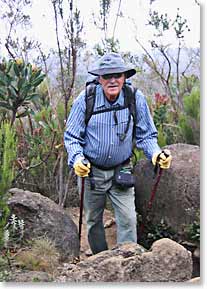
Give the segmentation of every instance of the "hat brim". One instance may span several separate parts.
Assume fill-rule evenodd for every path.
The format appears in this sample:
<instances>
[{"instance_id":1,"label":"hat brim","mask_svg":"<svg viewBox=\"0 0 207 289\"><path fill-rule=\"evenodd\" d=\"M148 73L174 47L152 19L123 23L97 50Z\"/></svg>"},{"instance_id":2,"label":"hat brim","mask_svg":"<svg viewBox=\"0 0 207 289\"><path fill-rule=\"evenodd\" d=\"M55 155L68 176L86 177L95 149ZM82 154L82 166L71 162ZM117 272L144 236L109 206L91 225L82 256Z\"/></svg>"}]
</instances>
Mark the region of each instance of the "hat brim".
<instances>
[{"instance_id":1,"label":"hat brim","mask_svg":"<svg viewBox=\"0 0 207 289\"><path fill-rule=\"evenodd\" d=\"M124 73L126 77L127 78L128 78L134 75L135 73L136 75L136 70L132 68L128 69L124 68L126 69L119 67L121 68L106 68L91 70L87 72L89 73L96 76L100 76L108 74L117 73Z\"/></svg>"}]
</instances>

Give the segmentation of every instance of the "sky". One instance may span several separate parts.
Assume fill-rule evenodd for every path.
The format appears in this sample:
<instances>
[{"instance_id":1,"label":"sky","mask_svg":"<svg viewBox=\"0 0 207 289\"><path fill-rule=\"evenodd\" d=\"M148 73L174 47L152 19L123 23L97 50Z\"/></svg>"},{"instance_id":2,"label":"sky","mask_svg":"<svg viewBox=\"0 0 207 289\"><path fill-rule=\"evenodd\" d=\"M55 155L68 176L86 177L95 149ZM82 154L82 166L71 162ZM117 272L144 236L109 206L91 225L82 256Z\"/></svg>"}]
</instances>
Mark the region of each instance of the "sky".
<instances>
[{"instance_id":1,"label":"sky","mask_svg":"<svg viewBox=\"0 0 207 289\"><path fill-rule=\"evenodd\" d=\"M150 29L146 29L146 22L149 9L149 0L121 0L121 10L125 16L118 19L117 27L115 37L119 39L120 45L122 51L130 51L135 52L139 48L135 40L135 36L138 36L144 44L147 44L152 37L152 30L150 33ZM195 0L157 0L152 3L152 8L159 11L161 13L167 13L172 20L177 12L177 8L179 7L182 16L187 19L191 32L186 34L186 45L189 47L199 47L200 29L200 7L195 4ZM35 0L33 6L31 13L31 18L33 25L32 33L34 37L44 44L42 45L47 48L56 47L56 38L54 28L54 23L52 19L54 14L51 3L51 0ZM97 43L101 42L100 32L94 26L92 14L94 11L97 15L99 11L99 0L74 0L74 4L77 6L81 13L81 17L83 21L84 25L83 35L89 47L93 47ZM109 27L110 27L108 36L112 36L112 33L116 17L119 1L115 0L111 8L111 14L109 18ZM167 39L172 45L174 40L173 39ZM135 25L138 27L136 32Z\"/></svg>"}]
</instances>

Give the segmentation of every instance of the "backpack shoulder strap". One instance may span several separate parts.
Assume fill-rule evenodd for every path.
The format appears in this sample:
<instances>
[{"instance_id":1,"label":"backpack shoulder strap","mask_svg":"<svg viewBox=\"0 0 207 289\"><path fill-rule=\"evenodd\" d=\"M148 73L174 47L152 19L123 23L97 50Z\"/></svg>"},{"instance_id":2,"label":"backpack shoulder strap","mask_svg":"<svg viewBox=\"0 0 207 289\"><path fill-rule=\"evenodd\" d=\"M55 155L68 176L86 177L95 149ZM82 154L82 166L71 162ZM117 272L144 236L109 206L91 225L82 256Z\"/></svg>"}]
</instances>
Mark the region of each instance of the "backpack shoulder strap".
<instances>
[{"instance_id":1,"label":"backpack shoulder strap","mask_svg":"<svg viewBox=\"0 0 207 289\"><path fill-rule=\"evenodd\" d=\"M129 84L125 83L123 89L124 89L125 99L125 103L126 107L128 107L131 114L133 118L135 124L136 122L136 93L137 89L133 86Z\"/></svg>"},{"instance_id":2,"label":"backpack shoulder strap","mask_svg":"<svg viewBox=\"0 0 207 289\"><path fill-rule=\"evenodd\" d=\"M134 124L133 127L133 137L135 140L136 134L136 122L137 118L136 113L136 93L137 89L133 86L130 84L125 83L123 89L124 89L125 99L125 104L128 108L131 115L132 115Z\"/></svg>"},{"instance_id":3,"label":"backpack shoulder strap","mask_svg":"<svg viewBox=\"0 0 207 289\"><path fill-rule=\"evenodd\" d=\"M85 121L86 127L92 115L94 107L96 95L96 88L97 84L98 84L96 80L93 81L89 83L86 83L85 96L86 107L85 116Z\"/></svg>"}]
</instances>

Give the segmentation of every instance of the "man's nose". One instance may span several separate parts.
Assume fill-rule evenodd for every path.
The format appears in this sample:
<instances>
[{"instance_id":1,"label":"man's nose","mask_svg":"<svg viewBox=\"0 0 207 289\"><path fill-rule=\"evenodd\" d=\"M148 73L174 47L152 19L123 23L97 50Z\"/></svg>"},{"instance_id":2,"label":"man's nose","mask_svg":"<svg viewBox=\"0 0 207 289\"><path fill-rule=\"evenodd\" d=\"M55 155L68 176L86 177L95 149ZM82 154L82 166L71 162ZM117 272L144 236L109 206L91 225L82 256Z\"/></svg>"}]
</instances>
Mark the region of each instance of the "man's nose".
<instances>
[{"instance_id":1,"label":"man's nose","mask_svg":"<svg viewBox=\"0 0 207 289\"><path fill-rule=\"evenodd\" d=\"M110 79L110 82L112 82L116 81L116 78L112 76Z\"/></svg>"}]
</instances>

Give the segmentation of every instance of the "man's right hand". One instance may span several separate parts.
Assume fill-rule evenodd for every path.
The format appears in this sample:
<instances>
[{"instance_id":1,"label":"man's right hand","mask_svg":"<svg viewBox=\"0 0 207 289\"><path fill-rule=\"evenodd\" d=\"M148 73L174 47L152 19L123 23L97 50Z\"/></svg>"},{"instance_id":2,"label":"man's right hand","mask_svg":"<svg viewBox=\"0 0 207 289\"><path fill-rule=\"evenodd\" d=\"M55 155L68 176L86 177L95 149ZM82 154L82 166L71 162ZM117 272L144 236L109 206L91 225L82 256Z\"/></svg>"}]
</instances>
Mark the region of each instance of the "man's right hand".
<instances>
[{"instance_id":1,"label":"man's right hand","mask_svg":"<svg viewBox=\"0 0 207 289\"><path fill-rule=\"evenodd\" d=\"M75 174L81 177L85 177L89 175L91 165L89 161L83 157L79 157L81 158L78 158L76 162L75 161L73 168L74 166Z\"/></svg>"},{"instance_id":2,"label":"man's right hand","mask_svg":"<svg viewBox=\"0 0 207 289\"><path fill-rule=\"evenodd\" d=\"M164 149L163 151L159 153L155 153L152 158L152 162L155 166L156 164L156 163L161 167L159 168L166 169L170 168L170 167L172 159L171 153L168 149Z\"/></svg>"}]
</instances>

